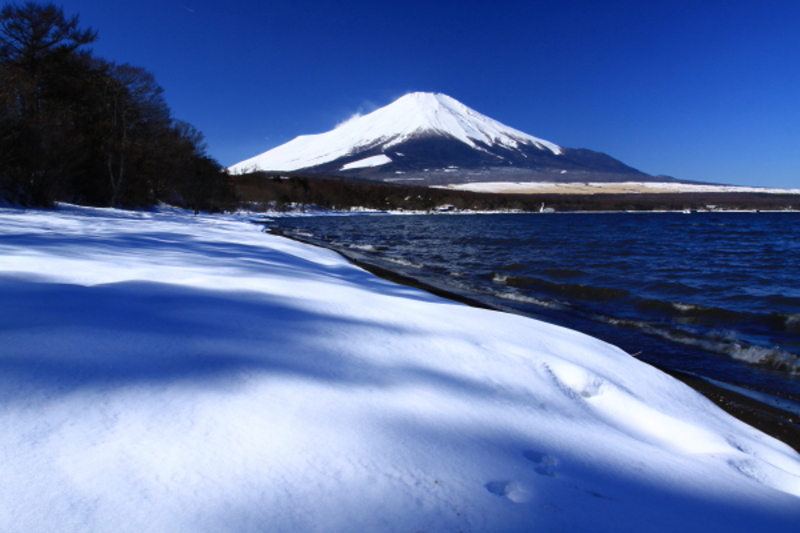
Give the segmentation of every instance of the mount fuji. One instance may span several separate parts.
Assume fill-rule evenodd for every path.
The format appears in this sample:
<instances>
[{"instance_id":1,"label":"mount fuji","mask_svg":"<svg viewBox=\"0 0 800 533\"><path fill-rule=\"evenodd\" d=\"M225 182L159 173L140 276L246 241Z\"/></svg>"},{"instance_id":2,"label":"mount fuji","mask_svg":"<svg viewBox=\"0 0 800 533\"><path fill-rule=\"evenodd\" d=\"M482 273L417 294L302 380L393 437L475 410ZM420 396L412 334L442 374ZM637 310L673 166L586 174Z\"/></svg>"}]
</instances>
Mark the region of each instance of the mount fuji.
<instances>
[{"instance_id":1,"label":"mount fuji","mask_svg":"<svg viewBox=\"0 0 800 533\"><path fill-rule=\"evenodd\" d=\"M654 177L639 171L605 154L591 150L567 148L512 128L492 119L441 93L414 92L404 95L390 104L365 115L354 118L325 133L300 136L282 145L229 167L230 172L237 174L255 170L274 171L298 171L315 174L341 175L375 180L434 185L492 181L605 182L632 181L673 181L662 176Z\"/></svg>"}]
</instances>

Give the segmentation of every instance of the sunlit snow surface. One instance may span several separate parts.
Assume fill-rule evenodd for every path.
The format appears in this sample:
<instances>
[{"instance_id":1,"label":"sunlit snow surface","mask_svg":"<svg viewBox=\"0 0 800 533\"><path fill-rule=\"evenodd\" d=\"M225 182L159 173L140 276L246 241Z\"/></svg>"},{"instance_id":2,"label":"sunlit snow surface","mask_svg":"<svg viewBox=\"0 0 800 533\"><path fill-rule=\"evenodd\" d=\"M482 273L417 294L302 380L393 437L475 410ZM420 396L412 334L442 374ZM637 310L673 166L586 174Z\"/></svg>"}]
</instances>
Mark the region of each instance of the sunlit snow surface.
<instances>
[{"instance_id":1,"label":"sunlit snow surface","mask_svg":"<svg viewBox=\"0 0 800 533\"><path fill-rule=\"evenodd\" d=\"M501 145L514 148L521 144L530 144L558 155L562 153L561 147L507 126L476 111L448 96L438 93L415 92L407 94L393 102L366 115L349 120L331 131L314 135L303 135L275 148L229 167L230 171L236 173L258 170L290 171L320 165L350 154L379 145L384 150L422 133L433 133L452 137L474 148L478 147L477 142L489 145Z\"/></svg>"},{"instance_id":2,"label":"sunlit snow surface","mask_svg":"<svg viewBox=\"0 0 800 533\"><path fill-rule=\"evenodd\" d=\"M355 531L496 532L678 532L743 531L796 532L800 521L800 457L784 445L730 417L689 388L611 346L580 334L522 317L468 307L373 277L335 254L263 233L243 216L195 217L172 211L138 213L63 207L54 212L0 209L0 532L351 532Z\"/></svg>"},{"instance_id":3,"label":"sunlit snow surface","mask_svg":"<svg viewBox=\"0 0 800 533\"><path fill-rule=\"evenodd\" d=\"M391 158L383 154L366 158L344 165L341 170L372 167L378 166L392 162Z\"/></svg>"}]
</instances>

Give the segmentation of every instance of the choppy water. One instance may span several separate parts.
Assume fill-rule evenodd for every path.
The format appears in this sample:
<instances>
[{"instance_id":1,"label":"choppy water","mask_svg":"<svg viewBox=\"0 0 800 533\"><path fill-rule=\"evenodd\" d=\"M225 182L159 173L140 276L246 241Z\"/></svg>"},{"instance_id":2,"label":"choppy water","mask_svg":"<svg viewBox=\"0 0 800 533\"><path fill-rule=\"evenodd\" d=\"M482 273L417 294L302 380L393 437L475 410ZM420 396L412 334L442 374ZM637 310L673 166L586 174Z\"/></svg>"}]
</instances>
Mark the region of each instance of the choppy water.
<instances>
[{"instance_id":1,"label":"choppy water","mask_svg":"<svg viewBox=\"0 0 800 533\"><path fill-rule=\"evenodd\" d=\"M617 345L645 360L722 380L800 396L800 215L793 213L616 213L612 214L444 215L416 216L372 215L275 219L271 224L307 240L356 254L362 259L516 312L589 333Z\"/></svg>"}]
</instances>

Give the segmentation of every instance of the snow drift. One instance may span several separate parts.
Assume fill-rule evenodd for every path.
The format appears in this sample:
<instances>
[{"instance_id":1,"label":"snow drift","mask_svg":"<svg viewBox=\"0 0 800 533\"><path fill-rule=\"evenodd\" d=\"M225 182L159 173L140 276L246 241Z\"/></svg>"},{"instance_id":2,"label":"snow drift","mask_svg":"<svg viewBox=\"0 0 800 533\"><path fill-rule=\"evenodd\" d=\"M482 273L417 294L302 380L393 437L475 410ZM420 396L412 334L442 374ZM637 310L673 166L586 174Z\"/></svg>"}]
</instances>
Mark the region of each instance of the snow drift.
<instances>
[{"instance_id":1,"label":"snow drift","mask_svg":"<svg viewBox=\"0 0 800 533\"><path fill-rule=\"evenodd\" d=\"M55 212L0 209L0 465L0 530L5 532L436 531L600 531L673 532L746 531L795 532L800 521L800 457L785 445L728 416L691 389L612 346L581 334L518 316L472 308L376 278L332 253L266 234L240 216L194 217L171 211L140 213L64 207Z\"/></svg>"}]
</instances>

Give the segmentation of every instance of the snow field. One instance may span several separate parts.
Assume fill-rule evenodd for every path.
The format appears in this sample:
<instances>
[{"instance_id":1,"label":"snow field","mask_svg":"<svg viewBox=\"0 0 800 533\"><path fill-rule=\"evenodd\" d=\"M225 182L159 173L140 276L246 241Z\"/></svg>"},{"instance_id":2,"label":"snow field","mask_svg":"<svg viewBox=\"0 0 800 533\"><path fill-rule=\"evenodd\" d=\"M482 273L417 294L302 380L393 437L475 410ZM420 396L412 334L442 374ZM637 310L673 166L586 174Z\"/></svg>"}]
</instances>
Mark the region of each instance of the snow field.
<instances>
[{"instance_id":1,"label":"snow field","mask_svg":"<svg viewBox=\"0 0 800 533\"><path fill-rule=\"evenodd\" d=\"M585 335L518 316L472 308L374 277L333 253L263 233L244 216L194 217L174 210L140 213L65 207L53 212L0 209L0 494L0 530L7 532L84 531L106 532L393 531L751 531L794 532L800 522L800 457L787 446L734 419L684 385L615 348Z\"/></svg>"}]
</instances>

